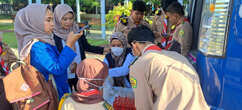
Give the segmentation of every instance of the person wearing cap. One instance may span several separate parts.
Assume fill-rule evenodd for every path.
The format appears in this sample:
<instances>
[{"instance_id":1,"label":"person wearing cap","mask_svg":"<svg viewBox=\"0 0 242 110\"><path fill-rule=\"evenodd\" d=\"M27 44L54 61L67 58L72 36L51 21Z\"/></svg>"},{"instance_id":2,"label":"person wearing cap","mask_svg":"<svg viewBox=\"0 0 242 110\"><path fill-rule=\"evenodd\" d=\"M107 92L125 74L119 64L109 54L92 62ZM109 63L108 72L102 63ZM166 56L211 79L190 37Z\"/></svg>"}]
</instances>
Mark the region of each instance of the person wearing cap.
<instances>
[{"instance_id":1,"label":"person wearing cap","mask_svg":"<svg viewBox=\"0 0 242 110\"><path fill-rule=\"evenodd\" d=\"M137 110L208 110L209 108L206 102L201 89L198 75L193 67L185 57L181 55L176 52L163 50L154 44L155 37L152 31L148 28L144 26L140 26L131 30L128 35L128 42L131 46L134 55L138 57L136 61L130 66L130 82L134 92L135 100L135 105Z\"/></svg>"},{"instance_id":2,"label":"person wearing cap","mask_svg":"<svg viewBox=\"0 0 242 110\"><path fill-rule=\"evenodd\" d=\"M168 21L170 24L175 26L174 32L172 34L173 38L172 39L171 48L170 46L168 50L173 51L175 51L182 54L184 56L188 56L189 53L192 48L192 45L193 31L192 27L189 22L184 16L184 10L182 6L179 2L173 2L173 3L169 5L166 11L166 15L168 16Z\"/></svg>"},{"instance_id":3,"label":"person wearing cap","mask_svg":"<svg viewBox=\"0 0 242 110\"><path fill-rule=\"evenodd\" d=\"M144 1L138 1L138 0L134 2L133 5L132 9L131 14L127 19L128 20L120 20L116 25L114 29L114 32L120 32L125 33L123 34L127 37L128 32L133 28L138 26L139 25L147 25L145 26L150 27L150 26L144 19L143 21L144 13L146 10L146 6Z\"/></svg>"}]
</instances>

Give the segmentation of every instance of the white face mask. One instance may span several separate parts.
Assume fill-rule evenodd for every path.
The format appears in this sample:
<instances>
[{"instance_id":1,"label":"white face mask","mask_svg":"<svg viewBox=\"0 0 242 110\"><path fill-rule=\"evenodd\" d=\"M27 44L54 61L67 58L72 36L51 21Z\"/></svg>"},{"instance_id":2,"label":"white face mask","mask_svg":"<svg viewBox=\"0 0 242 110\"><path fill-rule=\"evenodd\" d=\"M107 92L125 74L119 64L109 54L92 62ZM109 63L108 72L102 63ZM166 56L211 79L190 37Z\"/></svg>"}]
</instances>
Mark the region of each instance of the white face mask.
<instances>
[{"instance_id":1,"label":"white face mask","mask_svg":"<svg viewBox=\"0 0 242 110\"><path fill-rule=\"evenodd\" d=\"M111 47L111 52L116 56L120 56L123 52L123 48L117 47Z\"/></svg>"}]
</instances>

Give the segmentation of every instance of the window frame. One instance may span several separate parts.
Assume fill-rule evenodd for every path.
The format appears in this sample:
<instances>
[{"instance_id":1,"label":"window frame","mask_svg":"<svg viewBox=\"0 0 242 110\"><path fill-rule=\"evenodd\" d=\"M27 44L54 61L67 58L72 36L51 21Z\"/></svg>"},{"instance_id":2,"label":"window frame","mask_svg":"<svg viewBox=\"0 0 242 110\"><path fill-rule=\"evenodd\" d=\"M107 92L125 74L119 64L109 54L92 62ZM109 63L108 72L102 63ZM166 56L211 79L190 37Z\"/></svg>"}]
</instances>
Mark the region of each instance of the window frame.
<instances>
[{"instance_id":1,"label":"window frame","mask_svg":"<svg viewBox=\"0 0 242 110\"><path fill-rule=\"evenodd\" d=\"M225 58L226 57L227 49L228 39L230 30L229 26L230 27L231 18L233 9L232 8L232 7L234 0L229 0L228 15L227 15L228 17L226 23L227 23L225 28L224 39L223 50L222 55L217 55L209 54L208 52L206 53L200 50L200 40L201 40L200 36L201 26L203 25L202 22L200 22L199 30L198 39L198 45L197 43L198 47L198 51L204 55L204 56L209 57L221 58ZM203 15L204 6L206 1L203 1L203 6L201 14L201 21L202 21L203 20L203 16L202 13Z\"/></svg>"}]
</instances>

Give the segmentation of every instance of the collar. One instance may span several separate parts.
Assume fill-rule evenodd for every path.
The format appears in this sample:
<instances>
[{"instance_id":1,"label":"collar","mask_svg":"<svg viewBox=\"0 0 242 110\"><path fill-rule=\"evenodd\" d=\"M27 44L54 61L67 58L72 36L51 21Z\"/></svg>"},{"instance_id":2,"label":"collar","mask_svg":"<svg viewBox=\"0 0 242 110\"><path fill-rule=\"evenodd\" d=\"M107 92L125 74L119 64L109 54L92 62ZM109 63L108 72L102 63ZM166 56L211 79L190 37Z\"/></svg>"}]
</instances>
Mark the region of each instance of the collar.
<instances>
[{"instance_id":1,"label":"collar","mask_svg":"<svg viewBox=\"0 0 242 110\"><path fill-rule=\"evenodd\" d=\"M140 24L144 24L144 19L141 20L139 24L135 24L133 19L130 15L128 18L130 22L131 21L132 24L136 25L136 26Z\"/></svg>"},{"instance_id":2,"label":"collar","mask_svg":"<svg viewBox=\"0 0 242 110\"><path fill-rule=\"evenodd\" d=\"M146 46L143 50L141 55L142 55L146 52L150 50L152 50L161 51L162 49L156 45L154 44L150 44Z\"/></svg>"}]
</instances>

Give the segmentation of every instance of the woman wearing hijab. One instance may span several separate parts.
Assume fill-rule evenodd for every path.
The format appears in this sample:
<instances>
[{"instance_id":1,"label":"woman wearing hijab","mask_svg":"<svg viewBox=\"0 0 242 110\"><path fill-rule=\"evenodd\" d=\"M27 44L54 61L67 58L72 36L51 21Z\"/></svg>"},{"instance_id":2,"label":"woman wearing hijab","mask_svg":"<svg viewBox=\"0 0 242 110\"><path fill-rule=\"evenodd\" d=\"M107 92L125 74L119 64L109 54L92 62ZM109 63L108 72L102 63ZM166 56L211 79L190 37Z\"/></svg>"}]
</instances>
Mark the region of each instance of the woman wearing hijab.
<instances>
[{"instance_id":1,"label":"woman wearing hijab","mask_svg":"<svg viewBox=\"0 0 242 110\"><path fill-rule=\"evenodd\" d=\"M55 24L54 29L54 37L55 43L59 51L61 52L63 48L66 44L66 41L68 37L68 35L71 31L76 32L80 31L79 30L79 27L75 21L74 22L75 18L74 13L72 9L69 5L63 4L59 5L58 4L54 11L54 20ZM77 55L74 59L72 63L72 64L67 71L68 73L68 82L72 90L73 86L76 90L75 84L76 85L78 79L76 77L75 79L75 74L76 64L79 64L81 61L82 60L86 58L85 54L85 50L86 51L99 54L103 54L104 50L104 47L93 46L88 43L86 38L84 34L74 45L73 48Z\"/></svg>"},{"instance_id":2,"label":"woman wearing hijab","mask_svg":"<svg viewBox=\"0 0 242 110\"><path fill-rule=\"evenodd\" d=\"M14 25L16 36L18 43L18 50L20 59L23 60L30 55L31 60L30 61L31 65L33 65L39 72L43 74L43 75L47 81L51 78L53 78L60 98L64 93L69 92L69 87L67 81L67 77L66 70L76 55L72 48L74 43L81 37L82 33L75 34L72 32L69 33L68 38L66 42L66 45L60 53L55 45L52 35L53 25L54 27L53 18L53 14L50 7L44 4L31 4L24 8L19 11L16 16Z\"/></svg>"},{"instance_id":3,"label":"woman wearing hijab","mask_svg":"<svg viewBox=\"0 0 242 110\"><path fill-rule=\"evenodd\" d=\"M119 68L119 67L123 66L123 65L125 61L127 57L133 57L133 55L131 53L131 49L129 48L127 48L127 41L123 33L119 32L114 32L111 36L110 40L110 44L111 52L106 55L104 59L104 62L108 65L109 69ZM114 86L116 86L129 87L128 77L127 73L126 75L120 75L119 77L119 73L115 72L113 72L109 71L109 76L113 77L114 81ZM128 61L130 58L127 59ZM115 76L112 75L115 74ZM126 69L128 69L127 67ZM122 72L121 70L120 72Z\"/></svg>"},{"instance_id":4,"label":"woman wearing hijab","mask_svg":"<svg viewBox=\"0 0 242 110\"><path fill-rule=\"evenodd\" d=\"M85 59L79 64L76 73L79 79L77 85L77 92L74 92L70 97L66 98L62 105L59 106L61 106L61 110L105 110L104 106L103 105L104 101L103 100L102 91L101 89L103 85L104 81L108 75L108 68L106 64L101 61L97 59Z\"/></svg>"}]
</instances>

